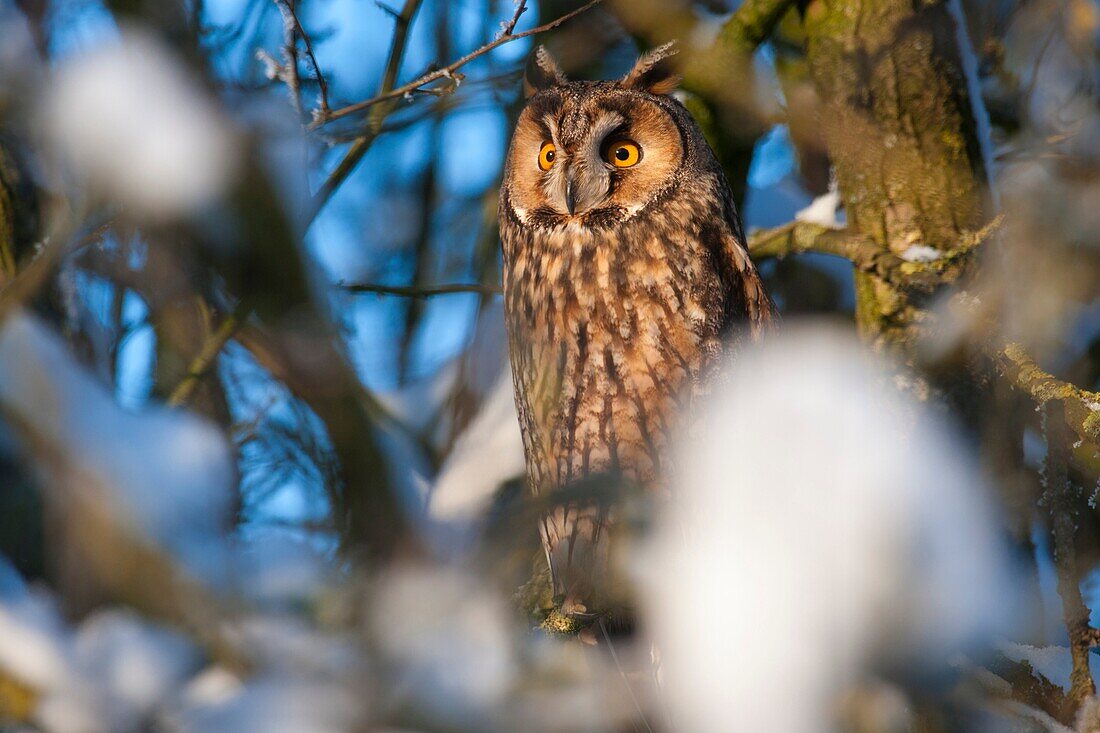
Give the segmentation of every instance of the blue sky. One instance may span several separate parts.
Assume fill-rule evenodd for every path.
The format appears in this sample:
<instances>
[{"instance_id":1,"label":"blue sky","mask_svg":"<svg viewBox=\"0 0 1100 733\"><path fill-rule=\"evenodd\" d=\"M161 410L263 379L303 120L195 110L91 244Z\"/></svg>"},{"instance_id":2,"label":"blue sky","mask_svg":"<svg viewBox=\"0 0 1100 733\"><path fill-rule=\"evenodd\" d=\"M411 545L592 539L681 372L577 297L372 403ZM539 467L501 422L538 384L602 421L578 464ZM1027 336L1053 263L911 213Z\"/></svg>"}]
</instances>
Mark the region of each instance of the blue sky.
<instances>
[{"instance_id":1,"label":"blue sky","mask_svg":"<svg viewBox=\"0 0 1100 733\"><path fill-rule=\"evenodd\" d=\"M329 285L334 313L345 330L349 352L365 384L382 393L398 387L396 347L408 302L399 298L346 294L334 285L346 280L406 284L413 275L408 249L423 228L433 255L427 278L431 282L470 282L478 275L471 270L473 248L482 232L483 197L496 183L508 137L508 107L516 101L518 84L497 93L475 81L520 69L534 41L527 39L503 46L466 67L467 83L460 91L462 104L439 119L426 119L381 137L308 229L305 242ZM328 81L333 107L374 95L390 49L392 18L371 0L332 0L304 3L301 19L313 38L316 55ZM263 66L256 57L257 44L278 59L281 36L280 18L272 3L243 0L207 1L204 22L213 27L238 25L247 8L245 40L224 44L211 57L216 74L227 80L260 82ZM785 128L779 126L761 141L749 178L751 187L745 214L748 225L769 226L788 221L809 199L790 175L797 165ZM427 379L462 351L473 334L478 300L475 295L461 294L429 299L413 343L410 378ZM276 170L292 183L302 172L286 165L310 157L309 185L316 187L345 153L345 145L326 146L297 132L283 88L274 88L259 110L244 110L242 117L278 131L271 148ZM131 295L125 302L124 317L131 330L120 351L118 397L123 404L136 408L148 399L155 341L141 300ZM285 391L266 378L242 349L230 348L221 368L237 387L233 412L244 423L259 410L267 410L271 420L294 420ZM118 37L112 16L95 0L65 0L58 4L53 27L53 53L60 59ZM493 35L513 9L511 1L455 0L449 3L450 59L471 51ZM278 522L318 516L316 477L298 474L276 476L275 485L258 492L254 516ZM437 0L426 1L412 30L398 83L413 78L435 61ZM85 296L91 311L106 322L112 292L101 282L86 283ZM420 181L431 165L435 178L434 205L426 213L421 207ZM539 14L534 1L517 29L531 28ZM244 448L246 457L262 465L261 445ZM391 119L421 110L419 101ZM272 476L245 477L260 484ZM307 93L306 106L316 103Z\"/></svg>"}]
</instances>

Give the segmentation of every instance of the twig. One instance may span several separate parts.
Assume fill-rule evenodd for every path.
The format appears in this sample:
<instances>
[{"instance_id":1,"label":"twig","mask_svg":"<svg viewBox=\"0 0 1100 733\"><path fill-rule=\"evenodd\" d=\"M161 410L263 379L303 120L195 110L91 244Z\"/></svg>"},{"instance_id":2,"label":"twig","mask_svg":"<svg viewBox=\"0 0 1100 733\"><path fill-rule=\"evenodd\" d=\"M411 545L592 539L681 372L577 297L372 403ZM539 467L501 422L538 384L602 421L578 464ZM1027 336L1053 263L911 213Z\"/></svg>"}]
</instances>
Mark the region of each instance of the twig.
<instances>
[{"instance_id":1,"label":"twig","mask_svg":"<svg viewBox=\"0 0 1100 733\"><path fill-rule=\"evenodd\" d=\"M49 278L65 254L70 251L69 240L73 233L68 224L62 224L50 236L39 252L29 263L22 267L16 277L6 282L0 282L0 322L4 319L10 311L32 297ZM89 230L72 246L76 248L98 240L110 229L112 222L108 221Z\"/></svg>"},{"instance_id":2,"label":"twig","mask_svg":"<svg viewBox=\"0 0 1100 733\"><path fill-rule=\"evenodd\" d=\"M303 43L305 52L313 70L319 89L322 116L330 111L328 92L328 85L316 59L310 37L304 28L293 6L288 3L291 18Z\"/></svg>"},{"instance_id":3,"label":"twig","mask_svg":"<svg viewBox=\"0 0 1100 733\"><path fill-rule=\"evenodd\" d=\"M376 138L389 110L383 108L376 114L372 115L371 123L366 131L352 143L348 151L338 165L319 188L310 203L310 208L305 217L307 224L312 221L327 202L333 193L356 166ZM384 94L393 88L405 49L410 25L421 4L421 0L406 0L404 7L399 15L394 15L396 24L388 60L382 81L380 94ZM320 123L315 120L310 126L312 130Z\"/></svg>"},{"instance_id":4,"label":"twig","mask_svg":"<svg viewBox=\"0 0 1100 733\"><path fill-rule=\"evenodd\" d=\"M1071 685L1068 697L1077 708L1096 693L1096 689L1089 666L1089 652L1095 641L1095 631L1089 627L1090 611L1083 599L1080 589L1075 543L1080 496L1069 475L1069 463L1071 451L1065 413L1065 404L1057 399L1043 405L1043 423L1047 446L1047 454L1044 462L1045 494L1043 498L1049 509L1058 591L1062 601L1064 623L1068 633L1072 660Z\"/></svg>"},{"instance_id":5,"label":"twig","mask_svg":"<svg viewBox=\"0 0 1100 733\"><path fill-rule=\"evenodd\" d=\"M283 18L284 34L283 55L284 59L283 70L283 75L289 91L292 104L297 115L301 118L303 114L298 64L297 41L297 29L296 18L292 4L293 0L274 0Z\"/></svg>"},{"instance_id":6,"label":"twig","mask_svg":"<svg viewBox=\"0 0 1100 733\"><path fill-rule=\"evenodd\" d=\"M399 87L385 91L370 99L352 104L330 112L327 116L313 123L310 128L315 128L335 120L364 110L381 102L398 98L415 91L425 85L443 78L453 78L456 71L470 62L507 43L551 30L601 3L604 0L591 0L582 6L552 21L520 33L513 33L515 25L525 8L525 2L521 2L511 20L506 24L502 33L495 39L446 66L426 74L413 81Z\"/></svg>"},{"instance_id":7,"label":"twig","mask_svg":"<svg viewBox=\"0 0 1100 733\"><path fill-rule=\"evenodd\" d=\"M648 733L654 733L653 729L649 723L644 711L633 689L633 685L622 664L615 649L613 640L607 630L605 620L601 617L597 622L608 650L640 721Z\"/></svg>"},{"instance_id":8,"label":"twig","mask_svg":"<svg viewBox=\"0 0 1100 733\"><path fill-rule=\"evenodd\" d=\"M323 419L328 416L327 401L333 398L333 384L326 383L322 385L313 383L314 374L302 375L298 366L292 362L276 335L259 322L251 322L242 326L237 335L240 344L251 353L252 357L278 381L282 383ZM428 441L420 437L384 404L365 384L357 380L349 380L349 390L344 394L356 402L372 423L384 429L392 429L412 439L434 460L434 450ZM338 403L341 408L347 407L341 399Z\"/></svg>"},{"instance_id":9,"label":"twig","mask_svg":"<svg viewBox=\"0 0 1100 733\"><path fill-rule=\"evenodd\" d=\"M400 14L395 16L395 32L381 87L383 94L392 90L395 84L407 41L408 33L414 18L421 4L421 0L407 0Z\"/></svg>"},{"instance_id":10,"label":"twig","mask_svg":"<svg viewBox=\"0 0 1100 733\"><path fill-rule=\"evenodd\" d=\"M513 33L515 25L527 4L521 2L512 18L504 27L501 34L492 41L446 66L424 75L414 81L397 88L393 88L400 59L403 52L409 23L419 4L418 0L407 0L405 7L401 13L381 91L374 98L333 111L310 124L308 129L315 129L331 121L403 96L417 90L424 85L444 77L456 81L462 78L454 72L471 61L506 43L553 29L602 2L604 0L591 0L581 7L550 22L520 33ZM306 214L306 223L312 221L365 154L381 130L382 124L392 108L388 105L378 108L371 116L366 131L354 141L342 160L317 191Z\"/></svg>"},{"instance_id":11,"label":"twig","mask_svg":"<svg viewBox=\"0 0 1100 733\"><path fill-rule=\"evenodd\" d=\"M339 287L349 292L358 293L367 293L415 298L425 298L440 295L460 293L475 293L485 295L498 295L502 291L499 287L474 283L462 283L420 286L396 286L366 283L340 283Z\"/></svg>"},{"instance_id":12,"label":"twig","mask_svg":"<svg viewBox=\"0 0 1100 733\"><path fill-rule=\"evenodd\" d=\"M214 365L218 356L237 331L248 311L239 304L236 309L225 318L214 333L209 335L199 352L190 363L186 376L175 386L166 403L173 408L184 405L191 396L202 378L206 376Z\"/></svg>"}]
</instances>

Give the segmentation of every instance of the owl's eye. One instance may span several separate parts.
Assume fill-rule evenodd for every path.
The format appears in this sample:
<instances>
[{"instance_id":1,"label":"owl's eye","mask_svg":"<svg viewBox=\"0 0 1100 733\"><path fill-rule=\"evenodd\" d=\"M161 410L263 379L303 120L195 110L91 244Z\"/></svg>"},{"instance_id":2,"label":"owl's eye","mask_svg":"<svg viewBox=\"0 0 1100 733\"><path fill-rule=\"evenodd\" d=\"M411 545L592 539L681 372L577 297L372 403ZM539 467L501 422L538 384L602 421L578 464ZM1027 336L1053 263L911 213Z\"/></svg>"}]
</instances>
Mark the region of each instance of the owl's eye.
<instances>
[{"instance_id":1,"label":"owl's eye","mask_svg":"<svg viewBox=\"0 0 1100 733\"><path fill-rule=\"evenodd\" d=\"M611 143L606 149L605 158L610 164L618 168L626 168L634 166L640 161L641 155L641 148L635 143L628 140L620 140Z\"/></svg>"},{"instance_id":2,"label":"owl's eye","mask_svg":"<svg viewBox=\"0 0 1100 733\"><path fill-rule=\"evenodd\" d=\"M539 167L544 171L550 170L554 163L556 158L556 149L553 143L547 141L541 148L539 153L538 160Z\"/></svg>"}]
</instances>

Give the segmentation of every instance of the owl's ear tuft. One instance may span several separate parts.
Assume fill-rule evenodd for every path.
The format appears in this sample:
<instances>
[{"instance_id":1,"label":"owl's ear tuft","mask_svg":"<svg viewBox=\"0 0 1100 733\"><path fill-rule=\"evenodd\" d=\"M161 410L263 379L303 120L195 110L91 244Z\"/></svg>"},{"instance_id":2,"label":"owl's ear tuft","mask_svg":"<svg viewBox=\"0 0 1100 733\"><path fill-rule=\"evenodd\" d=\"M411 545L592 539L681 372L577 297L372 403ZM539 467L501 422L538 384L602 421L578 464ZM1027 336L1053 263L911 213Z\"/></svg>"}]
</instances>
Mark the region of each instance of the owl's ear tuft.
<instances>
[{"instance_id":1,"label":"owl's ear tuft","mask_svg":"<svg viewBox=\"0 0 1100 733\"><path fill-rule=\"evenodd\" d=\"M676 74L669 59L679 51L675 48L675 41L670 41L642 55L631 70L619 83L625 88L648 92L657 95L666 95L675 91L682 79Z\"/></svg>"},{"instance_id":2,"label":"owl's ear tuft","mask_svg":"<svg viewBox=\"0 0 1100 733\"><path fill-rule=\"evenodd\" d=\"M529 98L541 90L551 87L566 84L567 80L557 63L546 49L540 45L530 57L524 74L524 98Z\"/></svg>"}]
</instances>

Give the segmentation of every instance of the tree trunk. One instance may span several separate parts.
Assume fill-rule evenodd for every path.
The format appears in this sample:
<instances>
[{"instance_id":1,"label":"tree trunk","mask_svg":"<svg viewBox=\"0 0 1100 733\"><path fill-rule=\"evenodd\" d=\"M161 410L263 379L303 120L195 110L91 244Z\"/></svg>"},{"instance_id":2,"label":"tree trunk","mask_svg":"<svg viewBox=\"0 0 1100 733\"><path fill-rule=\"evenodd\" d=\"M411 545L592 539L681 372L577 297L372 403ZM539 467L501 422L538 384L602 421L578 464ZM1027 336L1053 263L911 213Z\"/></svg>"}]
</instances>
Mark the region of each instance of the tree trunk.
<instances>
[{"instance_id":1,"label":"tree trunk","mask_svg":"<svg viewBox=\"0 0 1100 733\"><path fill-rule=\"evenodd\" d=\"M987 179L953 19L944 1L921 5L901 0L813 0L804 13L809 71L821 101L821 131L838 178L850 230L869 236L879 247L901 256L919 244L945 253L958 247L965 234L979 231L989 217ZM874 274L856 273L857 322L863 338L904 358L911 357L914 340L929 316L919 298Z\"/></svg>"}]
</instances>

